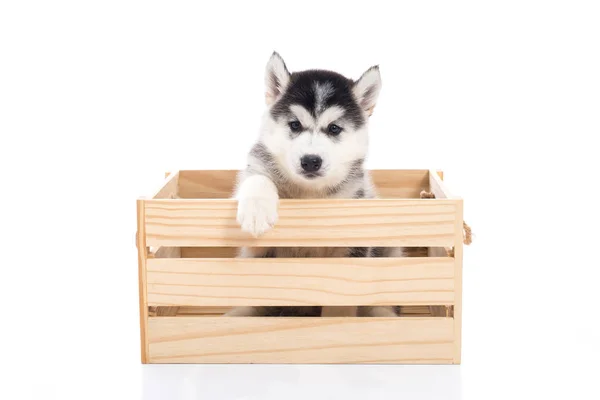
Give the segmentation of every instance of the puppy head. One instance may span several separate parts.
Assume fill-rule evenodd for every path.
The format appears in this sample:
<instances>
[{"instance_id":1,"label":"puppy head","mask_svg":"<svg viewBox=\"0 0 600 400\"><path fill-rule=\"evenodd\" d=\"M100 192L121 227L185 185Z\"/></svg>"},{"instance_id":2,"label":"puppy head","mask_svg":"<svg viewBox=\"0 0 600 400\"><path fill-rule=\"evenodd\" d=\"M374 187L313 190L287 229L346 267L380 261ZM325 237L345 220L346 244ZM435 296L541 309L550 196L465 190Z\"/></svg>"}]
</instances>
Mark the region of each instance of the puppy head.
<instances>
[{"instance_id":1,"label":"puppy head","mask_svg":"<svg viewBox=\"0 0 600 400\"><path fill-rule=\"evenodd\" d=\"M355 171L362 170L362 162L366 156L368 148L368 118L372 113L381 89L381 78L378 66L370 67L356 82L335 72L324 70L312 70L290 73L280 55L274 52L267 64L265 76L267 112L263 124L261 139L288 178L299 185L315 189L322 189L337 185L346 179Z\"/></svg>"}]
</instances>

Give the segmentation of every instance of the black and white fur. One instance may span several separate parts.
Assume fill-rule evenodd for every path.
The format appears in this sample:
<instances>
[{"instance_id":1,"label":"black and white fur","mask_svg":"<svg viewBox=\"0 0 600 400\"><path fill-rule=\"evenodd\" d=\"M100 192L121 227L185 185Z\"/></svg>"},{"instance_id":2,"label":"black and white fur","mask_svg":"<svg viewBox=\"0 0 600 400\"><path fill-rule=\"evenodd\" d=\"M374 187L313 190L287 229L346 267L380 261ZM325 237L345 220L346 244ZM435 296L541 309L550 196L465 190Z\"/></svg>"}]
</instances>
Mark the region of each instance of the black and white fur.
<instances>
[{"instance_id":1,"label":"black and white fur","mask_svg":"<svg viewBox=\"0 0 600 400\"><path fill-rule=\"evenodd\" d=\"M381 89L380 72L378 66L370 67L356 82L335 72L323 70L312 70L290 73L280 55L274 52L267 65L265 77L267 109L263 116L259 138L249 153L246 168L239 174L235 197L238 201L237 220L242 230L258 237L277 224L279 199L345 198L372 198L376 195L369 173L363 168L368 148L368 119L374 108ZM357 257L384 256L383 249L369 248L275 248L242 248L240 257ZM316 316L321 315L321 307L238 307L225 315L232 316L281 315ZM396 316L392 307L359 307L358 314L362 316ZM321 158L321 164L317 171L307 171L302 165L307 156Z\"/></svg>"}]
</instances>

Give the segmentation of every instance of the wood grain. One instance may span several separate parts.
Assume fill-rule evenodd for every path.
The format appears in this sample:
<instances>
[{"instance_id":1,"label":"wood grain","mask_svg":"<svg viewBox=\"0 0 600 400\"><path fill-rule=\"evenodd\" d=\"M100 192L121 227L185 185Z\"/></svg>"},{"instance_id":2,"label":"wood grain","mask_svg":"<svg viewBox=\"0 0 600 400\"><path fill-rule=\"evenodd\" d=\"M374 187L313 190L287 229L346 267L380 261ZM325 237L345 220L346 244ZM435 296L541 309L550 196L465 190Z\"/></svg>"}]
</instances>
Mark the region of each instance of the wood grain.
<instances>
[{"instance_id":1,"label":"wood grain","mask_svg":"<svg viewBox=\"0 0 600 400\"><path fill-rule=\"evenodd\" d=\"M430 305L429 308L430 314L437 317L441 316L445 316L447 317L452 315L452 310L450 309L451 305ZM447 252L446 248L438 247L428 247L428 257L447 257Z\"/></svg>"},{"instance_id":2,"label":"wood grain","mask_svg":"<svg viewBox=\"0 0 600 400\"><path fill-rule=\"evenodd\" d=\"M148 258L181 258L182 256L182 248L176 247L167 247L163 246L158 248L157 249L157 250L150 254L148 254Z\"/></svg>"},{"instance_id":3,"label":"wood grain","mask_svg":"<svg viewBox=\"0 0 600 400\"><path fill-rule=\"evenodd\" d=\"M137 223L136 242L138 253L138 273L139 307L140 329L141 361L144 365L148 360L147 356L148 352L147 331L148 313L148 308L146 298L146 291L147 287L146 282L146 258L147 252L144 219L145 221L144 212L145 214L144 200L139 199L136 203L137 209Z\"/></svg>"},{"instance_id":4,"label":"wood grain","mask_svg":"<svg viewBox=\"0 0 600 400\"><path fill-rule=\"evenodd\" d=\"M450 258L343 258L237 259L148 259L147 264L148 305L229 306L274 306L307 305L349 306L368 305L407 305L450 304L454 303L454 260Z\"/></svg>"},{"instance_id":5,"label":"wood grain","mask_svg":"<svg viewBox=\"0 0 600 400\"><path fill-rule=\"evenodd\" d=\"M232 197L233 194L238 172L237 170L179 170L180 177L179 182L179 193L182 198L188 198L223 199Z\"/></svg>"},{"instance_id":6,"label":"wood grain","mask_svg":"<svg viewBox=\"0 0 600 400\"><path fill-rule=\"evenodd\" d=\"M430 191L435 195L436 199L450 199L454 198L454 197L444 183L443 184L442 177L437 172L433 170L429 172L429 181Z\"/></svg>"},{"instance_id":7,"label":"wood grain","mask_svg":"<svg viewBox=\"0 0 600 400\"><path fill-rule=\"evenodd\" d=\"M419 199L421 190L427 190L429 185L428 178L428 170L370 170L372 179L379 197L384 198L396 198Z\"/></svg>"},{"instance_id":8,"label":"wood grain","mask_svg":"<svg viewBox=\"0 0 600 400\"><path fill-rule=\"evenodd\" d=\"M179 180L179 196L183 198L228 198L232 197L238 171L234 170L181 170ZM420 190L429 190L428 170L371 170L371 175L379 196L383 198L419 198Z\"/></svg>"},{"instance_id":9,"label":"wood grain","mask_svg":"<svg viewBox=\"0 0 600 400\"><path fill-rule=\"evenodd\" d=\"M173 199L178 197L178 188L179 172L174 172L166 175L162 185L154 194L151 198L158 199Z\"/></svg>"},{"instance_id":10,"label":"wood grain","mask_svg":"<svg viewBox=\"0 0 600 400\"><path fill-rule=\"evenodd\" d=\"M148 246L200 247L281 246L301 247L306 246L452 246L454 242L455 212L455 201L449 200L364 199L358 200L280 200L279 218L274 228L257 239L241 230L236 220L237 201L228 199L198 200L181 199L169 200L154 199L146 201L146 233Z\"/></svg>"},{"instance_id":11,"label":"wood grain","mask_svg":"<svg viewBox=\"0 0 600 400\"><path fill-rule=\"evenodd\" d=\"M163 247L158 248L155 253L148 255L148 258L158 258L165 259L182 258L182 253L181 248L177 247ZM164 316L176 316L179 311L179 307L173 306L169 306L165 307L149 307L149 310L155 309L153 314L149 315Z\"/></svg>"},{"instance_id":12,"label":"wood grain","mask_svg":"<svg viewBox=\"0 0 600 400\"><path fill-rule=\"evenodd\" d=\"M457 206L457 216L455 230L454 258L455 266L454 278L455 282L454 286L455 290L454 316L454 334L455 338L454 349L454 364L461 364L462 332L462 282L463 260L463 202L461 199Z\"/></svg>"},{"instance_id":13,"label":"wood grain","mask_svg":"<svg viewBox=\"0 0 600 400\"><path fill-rule=\"evenodd\" d=\"M231 258L236 257L238 248L233 247L181 247L181 258Z\"/></svg>"},{"instance_id":14,"label":"wood grain","mask_svg":"<svg viewBox=\"0 0 600 400\"><path fill-rule=\"evenodd\" d=\"M248 317L156 317L149 320L149 358L151 363L320 363L331 364L338 363L361 364L365 363L388 364L451 364L453 360L453 320L445 318L272 318Z\"/></svg>"}]
</instances>

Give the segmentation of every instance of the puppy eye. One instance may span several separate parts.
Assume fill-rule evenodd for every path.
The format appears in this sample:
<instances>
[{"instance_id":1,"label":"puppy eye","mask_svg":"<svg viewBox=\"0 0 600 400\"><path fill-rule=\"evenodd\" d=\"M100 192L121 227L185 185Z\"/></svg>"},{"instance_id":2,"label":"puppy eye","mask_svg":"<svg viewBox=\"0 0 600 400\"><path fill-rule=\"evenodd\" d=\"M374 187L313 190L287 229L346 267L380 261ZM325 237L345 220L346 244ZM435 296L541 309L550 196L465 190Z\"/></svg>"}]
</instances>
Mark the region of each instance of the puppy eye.
<instances>
[{"instance_id":1,"label":"puppy eye","mask_svg":"<svg viewBox=\"0 0 600 400\"><path fill-rule=\"evenodd\" d=\"M302 126L300 122L298 121L293 121L289 123L289 126L293 133L294 132L299 132L302 128Z\"/></svg>"},{"instance_id":2,"label":"puppy eye","mask_svg":"<svg viewBox=\"0 0 600 400\"><path fill-rule=\"evenodd\" d=\"M330 124L328 127L328 133L332 135L338 135L342 130L342 128L335 124Z\"/></svg>"}]
</instances>

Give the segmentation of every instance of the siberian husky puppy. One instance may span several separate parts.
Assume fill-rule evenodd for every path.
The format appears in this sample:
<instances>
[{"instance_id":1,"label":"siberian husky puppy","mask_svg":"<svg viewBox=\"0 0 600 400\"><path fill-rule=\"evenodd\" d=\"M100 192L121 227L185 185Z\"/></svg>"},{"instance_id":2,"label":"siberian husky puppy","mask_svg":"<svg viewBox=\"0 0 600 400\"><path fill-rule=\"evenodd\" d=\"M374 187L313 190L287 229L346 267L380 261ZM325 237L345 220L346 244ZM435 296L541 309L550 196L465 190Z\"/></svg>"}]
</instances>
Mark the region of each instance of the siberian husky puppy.
<instances>
[{"instance_id":1,"label":"siberian husky puppy","mask_svg":"<svg viewBox=\"0 0 600 400\"><path fill-rule=\"evenodd\" d=\"M263 116L259 137L249 152L246 168L240 172L234 196L238 201L237 220L242 230L258 238L278 223L278 199L307 199L340 198L345 199L374 198L376 194L369 174L363 166L368 150L368 120L373 111L381 89L381 78L378 66L371 67L356 81L329 70L308 70L290 73L282 57L275 51L267 63L265 77L267 109ZM291 248L274 247L270 248L241 248L239 256L244 257L382 257L387 249L362 247L346 248L297 247ZM310 307L237 307L225 316L321 316L321 307ZM358 307L358 316L397 316L393 307L366 307Z\"/></svg>"}]
</instances>

